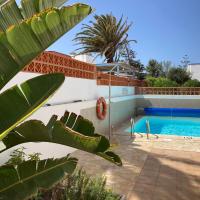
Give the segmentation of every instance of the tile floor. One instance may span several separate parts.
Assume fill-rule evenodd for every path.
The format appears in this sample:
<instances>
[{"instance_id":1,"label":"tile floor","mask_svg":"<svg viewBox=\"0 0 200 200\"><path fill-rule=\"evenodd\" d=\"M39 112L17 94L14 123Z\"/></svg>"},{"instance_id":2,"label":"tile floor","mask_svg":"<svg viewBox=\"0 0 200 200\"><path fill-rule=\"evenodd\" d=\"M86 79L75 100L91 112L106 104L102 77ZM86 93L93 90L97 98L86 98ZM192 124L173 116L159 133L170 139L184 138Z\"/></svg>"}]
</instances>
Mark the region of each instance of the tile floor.
<instances>
[{"instance_id":1,"label":"tile floor","mask_svg":"<svg viewBox=\"0 0 200 200\"><path fill-rule=\"evenodd\" d=\"M90 175L105 175L107 178L107 185L116 192L125 196L127 200L200 200L200 139L189 140L184 138L176 137L170 137L161 136L158 140L152 137L149 141L144 137L137 136L133 141L128 134L122 131L129 125L125 124L119 129L115 130L113 137L113 142L118 145L113 150L121 156L123 163L123 167L118 167L96 156L84 152L78 151L75 152L71 155L79 158L79 165L85 169Z\"/></svg>"}]
</instances>

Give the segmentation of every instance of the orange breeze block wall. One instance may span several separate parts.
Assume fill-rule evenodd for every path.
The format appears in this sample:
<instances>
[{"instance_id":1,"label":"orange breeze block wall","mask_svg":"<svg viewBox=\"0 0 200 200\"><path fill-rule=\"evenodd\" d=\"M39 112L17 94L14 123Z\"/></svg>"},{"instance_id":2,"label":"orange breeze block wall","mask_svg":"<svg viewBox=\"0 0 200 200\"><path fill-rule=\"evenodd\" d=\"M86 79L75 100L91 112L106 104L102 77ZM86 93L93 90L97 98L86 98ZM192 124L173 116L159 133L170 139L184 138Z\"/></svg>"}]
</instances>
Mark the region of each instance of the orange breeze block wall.
<instances>
[{"instance_id":1,"label":"orange breeze block wall","mask_svg":"<svg viewBox=\"0 0 200 200\"><path fill-rule=\"evenodd\" d=\"M51 51L45 51L28 65L27 65L23 71L26 72L30 72L44 74L59 72L64 73L66 77L71 77L87 79L96 79L97 81L97 85L109 85L109 74L99 72L98 73L95 65L79 61L70 57L70 56L64 54ZM138 80L126 77L120 77L113 75L111 75L111 85L116 86L145 86L145 82L143 81Z\"/></svg>"},{"instance_id":2,"label":"orange breeze block wall","mask_svg":"<svg viewBox=\"0 0 200 200\"><path fill-rule=\"evenodd\" d=\"M111 75L111 85L116 86L142 86L144 85L145 87L145 82L143 81L138 80L128 77L121 77L113 75ZM102 72L97 72L97 85L109 85L110 75L111 74L100 73Z\"/></svg>"},{"instance_id":3,"label":"orange breeze block wall","mask_svg":"<svg viewBox=\"0 0 200 200\"><path fill-rule=\"evenodd\" d=\"M96 66L91 64L79 61L74 59L69 56L60 53L54 52L50 52L46 51L48 52L44 52L38 57L28 65L26 67L24 70L26 72L40 73L43 74L59 72L63 73L68 77L72 77L88 79L96 79Z\"/></svg>"}]
</instances>

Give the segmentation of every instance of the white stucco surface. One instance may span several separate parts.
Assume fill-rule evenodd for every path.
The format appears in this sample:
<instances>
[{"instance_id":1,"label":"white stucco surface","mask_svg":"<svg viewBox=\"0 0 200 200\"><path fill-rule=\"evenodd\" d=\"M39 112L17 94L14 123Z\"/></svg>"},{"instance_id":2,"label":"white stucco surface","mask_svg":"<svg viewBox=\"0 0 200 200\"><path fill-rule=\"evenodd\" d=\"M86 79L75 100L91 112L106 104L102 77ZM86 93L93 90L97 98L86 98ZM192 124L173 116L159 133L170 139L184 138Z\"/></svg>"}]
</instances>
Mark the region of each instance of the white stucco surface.
<instances>
[{"instance_id":1,"label":"white stucco surface","mask_svg":"<svg viewBox=\"0 0 200 200\"><path fill-rule=\"evenodd\" d=\"M53 105L48 107L45 106L41 108L32 115L29 119L37 119L42 121L46 124L49 120L52 115L55 114L61 117L66 110L80 114L81 109L85 109L95 107L97 98L102 96L107 98L109 93L109 86L96 86L96 80L84 79L70 77L66 77L64 84L63 84L51 99L47 103ZM28 154L33 153L33 152L42 154L41 159L46 158L53 157L55 158L64 156L76 150L75 149L61 145L46 143L28 143L21 146L26 147L25 152ZM112 102L123 101L128 99L126 98L134 98L134 87L113 86L111 89L112 98ZM39 74L24 72L20 72L7 84L1 92L11 87L16 84L19 84L29 79L41 74ZM13 151L13 148L3 153L0 156L0 165L6 162L9 158L10 153ZM4 148L3 147L2 143L0 143L0 149ZM77 101L79 100L83 101L74 103L73 101ZM14 148L15 149L20 147L20 145Z\"/></svg>"},{"instance_id":2,"label":"white stucco surface","mask_svg":"<svg viewBox=\"0 0 200 200\"><path fill-rule=\"evenodd\" d=\"M196 79L200 81L200 64L190 64L189 66L188 64L187 71L191 73L192 79Z\"/></svg>"},{"instance_id":3,"label":"white stucco surface","mask_svg":"<svg viewBox=\"0 0 200 200\"><path fill-rule=\"evenodd\" d=\"M66 77L64 83L54 95L48 102L50 104L58 104L69 103L75 101L81 100L82 101L87 101L96 100L97 98L102 96L106 98L109 96L109 87L107 86L99 86L96 84L96 80L86 79L76 78L70 77ZM29 79L41 75L39 74L32 73L26 72L20 72L5 86L1 92L4 91L9 88L16 84L19 84ZM115 86L111 86L111 93L112 97L118 97L122 96L133 95L134 93L134 87Z\"/></svg>"}]
</instances>

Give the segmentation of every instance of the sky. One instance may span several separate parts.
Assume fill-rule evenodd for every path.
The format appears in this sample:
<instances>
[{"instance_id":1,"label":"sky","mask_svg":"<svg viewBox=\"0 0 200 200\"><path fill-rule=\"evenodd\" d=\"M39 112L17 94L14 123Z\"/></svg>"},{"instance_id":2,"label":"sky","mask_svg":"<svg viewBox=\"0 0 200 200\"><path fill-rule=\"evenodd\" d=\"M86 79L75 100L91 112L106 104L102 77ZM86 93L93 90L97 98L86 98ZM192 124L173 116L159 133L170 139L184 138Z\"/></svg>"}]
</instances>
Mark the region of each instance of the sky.
<instances>
[{"instance_id":1,"label":"sky","mask_svg":"<svg viewBox=\"0 0 200 200\"><path fill-rule=\"evenodd\" d=\"M176 65L180 64L180 61L186 53L189 57L191 63L200 63L200 11L199 13L200 5L200 0L79 0L78 2L90 4L96 10L95 13L91 15L51 46L48 50L52 50L68 54L74 51L77 47L73 41L76 33L80 31L83 23L87 23L92 20L94 14L103 14L111 13L119 19L123 14L124 18L128 18L128 22L132 22L133 24L129 32L129 39L137 40L137 43L132 45L133 50L137 52L137 59L139 59L146 65L149 59L155 59L159 61L168 60L172 61ZM65 4L68 5L77 2L77 0L70 0ZM99 59L98 62L102 62Z\"/></svg>"}]
</instances>

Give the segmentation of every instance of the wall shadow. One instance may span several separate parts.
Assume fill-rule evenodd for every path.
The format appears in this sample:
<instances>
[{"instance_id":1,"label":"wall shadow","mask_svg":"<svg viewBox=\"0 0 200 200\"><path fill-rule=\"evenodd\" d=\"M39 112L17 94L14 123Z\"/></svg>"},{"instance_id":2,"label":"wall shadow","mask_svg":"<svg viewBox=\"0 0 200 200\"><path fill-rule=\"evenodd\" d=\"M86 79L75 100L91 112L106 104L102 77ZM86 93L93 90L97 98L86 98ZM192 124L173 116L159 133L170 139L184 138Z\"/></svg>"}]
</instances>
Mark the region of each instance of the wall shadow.
<instances>
[{"instance_id":1,"label":"wall shadow","mask_svg":"<svg viewBox=\"0 0 200 200\"><path fill-rule=\"evenodd\" d=\"M75 157L79 158L79 166L83 167L90 175L105 175L107 178L107 185L117 193L125 195L127 200L200 200L200 153L190 152L182 152L180 151L152 148L148 142L142 146L134 144L130 141L130 137L121 136L117 135L117 139L121 143L113 150L120 155L123 161L123 167L118 167L96 156L83 152L78 151L72 154Z\"/></svg>"}]
</instances>

